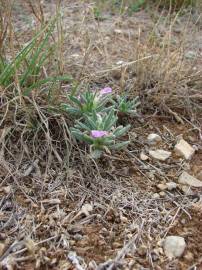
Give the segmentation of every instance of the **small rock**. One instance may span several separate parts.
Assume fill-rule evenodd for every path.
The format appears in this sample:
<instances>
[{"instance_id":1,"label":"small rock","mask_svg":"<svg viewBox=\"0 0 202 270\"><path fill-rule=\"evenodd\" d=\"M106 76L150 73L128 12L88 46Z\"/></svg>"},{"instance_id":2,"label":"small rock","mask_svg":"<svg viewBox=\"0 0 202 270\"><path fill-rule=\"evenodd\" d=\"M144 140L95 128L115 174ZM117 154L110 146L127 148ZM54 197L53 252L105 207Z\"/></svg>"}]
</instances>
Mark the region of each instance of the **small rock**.
<instances>
[{"instance_id":1,"label":"small rock","mask_svg":"<svg viewBox=\"0 0 202 270\"><path fill-rule=\"evenodd\" d=\"M116 62L116 65L120 65L124 64L124 61L120 60ZM121 33L121 32L120 31L120 33Z\"/></svg>"},{"instance_id":2,"label":"small rock","mask_svg":"<svg viewBox=\"0 0 202 270\"><path fill-rule=\"evenodd\" d=\"M90 261L88 266L89 270L92 270L97 269L97 265L95 261Z\"/></svg>"},{"instance_id":3,"label":"small rock","mask_svg":"<svg viewBox=\"0 0 202 270\"><path fill-rule=\"evenodd\" d=\"M114 249L121 248L122 247L122 243L120 242L114 242L112 245L112 246ZM102 244L106 245L106 243L104 243Z\"/></svg>"},{"instance_id":4,"label":"small rock","mask_svg":"<svg viewBox=\"0 0 202 270\"><path fill-rule=\"evenodd\" d=\"M94 211L93 210L93 209L92 205L87 203L88 204L83 205L81 209L81 212L87 216L89 216L90 212Z\"/></svg>"},{"instance_id":5,"label":"small rock","mask_svg":"<svg viewBox=\"0 0 202 270\"><path fill-rule=\"evenodd\" d=\"M186 245L185 241L183 237L175 236L167 236L163 244L164 251L166 256L170 259L182 256L183 253L185 249Z\"/></svg>"},{"instance_id":6,"label":"small rock","mask_svg":"<svg viewBox=\"0 0 202 270\"><path fill-rule=\"evenodd\" d=\"M122 34L124 32L120 29L114 29L114 33L118 34Z\"/></svg>"},{"instance_id":7,"label":"small rock","mask_svg":"<svg viewBox=\"0 0 202 270\"><path fill-rule=\"evenodd\" d=\"M138 136L136 132L130 132L130 137L132 141L135 141L136 140Z\"/></svg>"},{"instance_id":8,"label":"small rock","mask_svg":"<svg viewBox=\"0 0 202 270\"><path fill-rule=\"evenodd\" d=\"M172 190L177 188L177 184L174 182L168 182L167 184L166 182L167 189L171 191Z\"/></svg>"},{"instance_id":9,"label":"small rock","mask_svg":"<svg viewBox=\"0 0 202 270\"><path fill-rule=\"evenodd\" d=\"M159 149L157 150L149 150L149 154L152 158L163 161L167 160L171 155L171 152Z\"/></svg>"},{"instance_id":10,"label":"small rock","mask_svg":"<svg viewBox=\"0 0 202 270\"><path fill-rule=\"evenodd\" d=\"M74 240L79 241L83 239L83 236L82 235L77 233L78 234L76 234L73 236Z\"/></svg>"},{"instance_id":11,"label":"small rock","mask_svg":"<svg viewBox=\"0 0 202 270\"><path fill-rule=\"evenodd\" d=\"M3 191L7 194L9 194L11 191L11 186L5 186L4 188L3 186Z\"/></svg>"},{"instance_id":12,"label":"small rock","mask_svg":"<svg viewBox=\"0 0 202 270\"><path fill-rule=\"evenodd\" d=\"M202 187L202 181L201 181L194 177L190 175L186 172L184 171L180 176L178 180L179 183L181 184L188 185L192 187Z\"/></svg>"},{"instance_id":13,"label":"small rock","mask_svg":"<svg viewBox=\"0 0 202 270\"><path fill-rule=\"evenodd\" d=\"M165 184L158 184L157 187L162 191L167 189L167 185Z\"/></svg>"},{"instance_id":14,"label":"small rock","mask_svg":"<svg viewBox=\"0 0 202 270\"><path fill-rule=\"evenodd\" d=\"M140 154L140 159L143 161L145 161L149 159L149 157L145 154L142 152Z\"/></svg>"},{"instance_id":15,"label":"small rock","mask_svg":"<svg viewBox=\"0 0 202 270\"><path fill-rule=\"evenodd\" d=\"M161 141L162 140L160 136L158 134L152 133L148 135L147 140L148 144L151 145L155 145Z\"/></svg>"},{"instance_id":16,"label":"small rock","mask_svg":"<svg viewBox=\"0 0 202 270\"><path fill-rule=\"evenodd\" d=\"M186 223L186 219L183 218L183 220L182 218L180 222L184 225Z\"/></svg>"},{"instance_id":17,"label":"small rock","mask_svg":"<svg viewBox=\"0 0 202 270\"><path fill-rule=\"evenodd\" d=\"M190 160L194 153L195 153L195 149L188 143L183 139L179 139L181 140L175 145L175 152L179 155L183 157L187 160Z\"/></svg>"},{"instance_id":18,"label":"small rock","mask_svg":"<svg viewBox=\"0 0 202 270\"><path fill-rule=\"evenodd\" d=\"M160 197L165 197L166 193L163 191L162 191L159 193Z\"/></svg>"},{"instance_id":19,"label":"small rock","mask_svg":"<svg viewBox=\"0 0 202 270\"><path fill-rule=\"evenodd\" d=\"M180 186L180 188L184 194L189 195L193 195L193 191L190 189L191 188L185 185L181 185L183 186Z\"/></svg>"},{"instance_id":20,"label":"small rock","mask_svg":"<svg viewBox=\"0 0 202 270\"><path fill-rule=\"evenodd\" d=\"M155 171L151 170L151 171L146 172L146 174L151 180L155 180Z\"/></svg>"},{"instance_id":21,"label":"small rock","mask_svg":"<svg viewBox=\"0 0 202 270\"><path fill-rule=\"evenodd\" d=\"M123 216L121 213L120 218L123 223L127 223L128 222L128 218L124 216Z\"/></svg>"},{"instance_id":22,"label":"small rock","mask_svg":"<svg viewBox=\"0 0 202 270\"><path fill-rule=\"evenodd\" d=\"M53 199L45 199L39 202L46 204L54 205L55 204L60 204L61 202L61 200L57 198Z\"/></svg>"},{"instance_id":23,"label":"small rock","mask_svg":"<svg viewBox=\"0 0 202 270\"><path fill-rule=\"evenodd\" d=\"M75 54L70 55L74 58L80 58L81 56L80 55L75 53Z\"/></svg>"},{"instance_id":24,"label":"small rock","mask_svg":"<svg viewBox=\"0 0 202 270\"><path fill-rule=\"evenodd\" d=\"M189 250L184 256L185 260L190 261L188 262L193 262L194 258L194 256Z\"/></svg>"},{"instance_id":25,"label":"small rock","mask_svg":"<svg viewBox=\"0 0 202 270\"><path fill-rule=\"evenodd\" d=\"M153 199L159 199L160 197L161 196L157 193L154 193L152 196Z\"/></svg>"}]
</instances>

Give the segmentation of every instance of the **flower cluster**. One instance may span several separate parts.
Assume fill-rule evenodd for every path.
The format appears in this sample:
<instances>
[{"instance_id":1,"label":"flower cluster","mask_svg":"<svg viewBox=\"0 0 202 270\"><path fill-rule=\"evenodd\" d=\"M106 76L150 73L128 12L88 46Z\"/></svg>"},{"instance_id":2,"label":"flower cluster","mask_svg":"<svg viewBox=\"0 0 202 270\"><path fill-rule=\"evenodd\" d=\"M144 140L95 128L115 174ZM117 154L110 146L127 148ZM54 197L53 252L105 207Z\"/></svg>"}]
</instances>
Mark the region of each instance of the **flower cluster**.
<instances>
[{"instance_id":1,"label":"flower cluster","mask_svg":"<svg viewBox=\"0 0 202 270\"><path fill-rule=\"evenodd\" d=\"M118 98L116 103L112 97L112 90L110 87L106 87L99 91L92 91L88 90L85 92L77 96L70 95L68 98L71 103L63 104L63 109L71 115L75 116L76 118L74 127L70 128L72 136L81 142L84 142L90 145L90 149L91 155L95 158L99 158L104 151L110 153L110 151L116 149L120 149L127 146L129 142L128 140L121 141L117 141L118 138L126 134L130 127L130 125L125 126L117 126L118 117L117 115L120 111L127 113L134 112L134 107L136 103L133 101L130 102L125 99Z\"/></svg>"},{"instance_id":2,"label":"flower cluster","mask_svg":"<svg viewBox=\"0 0 202 270\"><path fill-rule=\"evenodd\" d=\"M84 115L88 114L88 115L92 114L93 111L97 112L97 113L109 110L110 108L106 106L107 102L109 102L110 96L111 92L112 94L112 89L108 87L105 88L98 92L89 90L77 96L73 96L73 95L68 96L69 102L68 104L62 104L63 109L70 114L78 117L82 117Z\"/></svg>"},{"instance_id":3,"label":"flower cluster","mask_svg":"<svg viewBox=\"0 0 202 270\"><path fill-rule=\"evenodd\" d=\"M94 138L100 138L104 137L108 135L108 132L106 131L96 130L92 130L90 133L91 137Z\"/></svg>"}]
</instances>

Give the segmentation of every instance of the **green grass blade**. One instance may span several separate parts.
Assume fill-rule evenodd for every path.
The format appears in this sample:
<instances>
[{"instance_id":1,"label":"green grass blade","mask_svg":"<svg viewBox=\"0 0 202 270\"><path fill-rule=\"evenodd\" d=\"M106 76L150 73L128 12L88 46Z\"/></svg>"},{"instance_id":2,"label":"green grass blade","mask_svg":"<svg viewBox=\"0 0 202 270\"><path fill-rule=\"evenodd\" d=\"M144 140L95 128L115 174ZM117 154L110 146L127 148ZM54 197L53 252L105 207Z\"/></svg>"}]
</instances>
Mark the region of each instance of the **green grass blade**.
<instances>
[{"instance_id":1,"label":"green grass blade","mask_svg":"<svg viewBox=\"0 0 202 270\"><path fill-rule=\"evenodd\" d=\"M53 22L53 20L47 25L33 37L31 41L22 49L11 63L7 65L3 71L0 75L0 85L4 85L9 81L12 76L14 76L15 70L16 69L18 69L21 64L26 58L28 54L29 54L36 44L37 40L46 30ZM55 21L55 18L54 19Z\"/></svg>"},{"instance_id":2,"label":"green grass blade","mask_svg":"<svg viewBox=\"0 0 202 270\"><path fill-rule=\"evenodd\" d=\"M50 26L47 33L46 34L44 39L43 40L37 48L33 56L32 55L31 61L27 69L27 70L22 77L20 81L20 85L24 85L28 77L28 76L33 74L33 69L34 71L37 61L38 59L39 61L39 57L42 52L42 51L47 44L48 41L50 36L54 29L55 25L55 20Z\"/></svg>"},{"instance_id":3,"label":"green grass blade","mask_svg":"<svg viewBox=\"0 0 202 270\"><path fill-rule=\"evenodd\" d=\"M118 143L117 143L113 145L110 145L109 148L115 150L119 150L124 148L131 142L127 141L122 142Z\"/></svg>"},{"instance_id":4,"label":"green grass blade","mask_svg":"<svg viewBox=\"0 0 202 270\"><path fill-rule=\"evenodd\" d=\"M45 79L38 81L37 82L33 84L24 91L23 94L24 96L28 96L30 93L34 88L38 88L42 85L47 83L50 82L54 83L64 81L70 81L73 79L69 76L57 76L55 77L48 77Z\"/></svg>"}]
</instances>

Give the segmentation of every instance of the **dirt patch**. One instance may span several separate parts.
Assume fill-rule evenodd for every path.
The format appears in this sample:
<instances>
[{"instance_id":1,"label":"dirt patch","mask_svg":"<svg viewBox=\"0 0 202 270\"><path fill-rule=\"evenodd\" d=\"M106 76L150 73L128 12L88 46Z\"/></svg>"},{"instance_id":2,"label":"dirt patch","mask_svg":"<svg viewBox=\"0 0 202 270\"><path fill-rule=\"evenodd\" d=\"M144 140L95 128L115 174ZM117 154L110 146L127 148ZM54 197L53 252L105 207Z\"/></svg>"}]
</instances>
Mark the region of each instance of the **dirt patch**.
<instances>
[{"instance_id":1,"label":"dirt patch","mask_svg":"<svg viewBox=\"0 0 202 270\"><path fill-rule=\"evenodd\" d=\"M106 13L106 19L96 20L93 14L93 3L78 1L63 1L64 44L62 55L64 72L70 74L82 82L81 89L85 88L87 84L90 88L97 89L103 86L110 85L115 93L127 93L132 96L140 95L142 106L138 116L120 119L121 124L131 123L132 127L128 135L131 142L127 150L104 155L102 159L95 161L89 157L86 145L73 143L64 127L69 124L68 119L54 117L48 113L50 108L40 100L40 115L47 115L46 121L40 124L49 127L48 133L24 137L24 125L18 126L11 111L4 128L0 130L3 148L0 152L0 177L1 181L0 196L0 259L4 268L73 270L78 269L100 270L117 269L170 269L183 270L196 265L200 270L202 253L201 242L201 189L192 189L184 192L178 182L178 177L184 170L200 179L202 170L201 127L198 113L201 109L200 96L197 90L200 85L200 59L186 59L184 63L177 61L183 57L179 48L185 21L190 15L186 14L178 19L178 23L171 39L170 18L156 12L152 13L142 10L132 16ZM182 258L170 261L165 257L160 240L171 234L183 236L188 246ZM23 43L31 36L33 16L29 18L30 8L21 8L18 2L14 11L15 17L14 21L19 41ZM152 159L148 154L150 147L146 141L149 133L158 133L163 140L155 147L172 152L171 157L165 162ZM192 161L187 161L175 154L174 149L178 136L181 136L197 149ZM199 38L193 48L189 45L200 30L191 19L184 39L186 50L196 50L200 55ZM54 1L45 1L45 17L49 18L55 8ZM173 181L177 186L172 190L160 190L157 185ZM71 89L72 85L62 85L62 100L65 91ZM93 209L86 213L81 210L88 203ZM148 159L143 161L140 157L141 151L148 155ZM194 75L186 69L191 66L196 68ZM13 130L9 136L5 135L7 126ZM186 72L181 74L178 67L182 65ZM155 24L160 18L163 22L161 26ZM71 143L70 148L66 147L66 141ZM138 61L146 56L146 61ZM19 113L19 119L25 114ZM197 54L190 53L191 58ZM51 136L51 147L48 140ZM157 60L156 55L162 55Z\"/></svg>"},{"instance_id":2,"label":"dirt patch","mask_svg":"<svg viewBox=\"0 0 202 270\"><path fill-rule=\"evenodd\" d=\"M177 223L169 232L169 234L178 235L184 237L186 241L187 245L186 250L183 256L179 261L176 266L179 267L176 269L202 269L202 247L201 243L202 239L202 225L201 227L202 219L202 206L201 202L197 204L194 204L190 210L190 217L189 217L182 215L180 219Z\"/></svg>"}]
</instances>

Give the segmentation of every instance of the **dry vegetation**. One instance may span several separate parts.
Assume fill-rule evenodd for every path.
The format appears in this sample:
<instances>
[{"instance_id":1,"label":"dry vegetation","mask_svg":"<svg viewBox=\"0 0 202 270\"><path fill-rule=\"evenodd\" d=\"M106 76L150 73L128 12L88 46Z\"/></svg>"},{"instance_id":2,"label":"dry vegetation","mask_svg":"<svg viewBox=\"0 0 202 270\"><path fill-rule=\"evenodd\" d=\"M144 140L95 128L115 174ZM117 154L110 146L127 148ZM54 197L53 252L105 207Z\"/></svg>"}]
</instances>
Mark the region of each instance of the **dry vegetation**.
<instances>
[{"instance_id":1,"label":"dry vegetation","mask_svg":"<svg viewBox=\"0 0 202 270\"><path fill-rule=\"evenodd\" d=\"M131 0L120 7L86 1L39 1L8 1L0 0L0 158L0 269L98 269L202 269L201 229L202 209L200 188L184 191L179 187L173 191L160 192L158 198L153 195L159 193L158 184L172 181L177 182L178 177L183 170L187 170L196 176L201 177L202 145L202 95L201 91L202 83L201 65L202 49L202 24L199 6L166 9L156 3L140 6L140 10L131 13L130 6ZM139 95L141 102L137 117L128 117L120 121L133 125L128 135L131 142L128 149L104 155L100 160L90 158L88 146L74 141L68 129L72 124L72 118L60 109L60 104L66 100L66 94L73 89L85 90L86 86L97 89L110 85L115 93L128 94L131 98ZM159 133L163 139L160 147L172 151L178 135L182 134L190 143L195 145L198 150L190 162L180 159L174 153L168 162L161 162L150 159L146 161L140 160L140 152L147 151L146 136L153 132ZM187 242L187 248L184 256L179 259L169 261L164 254L161 243L165 236L173 233L184 236ZM34 36L29 53L21 54L19 62L15 61L6 74L5 68ZM56 15L54 30L51 22Z\"/></svg>"}]
</instances>

